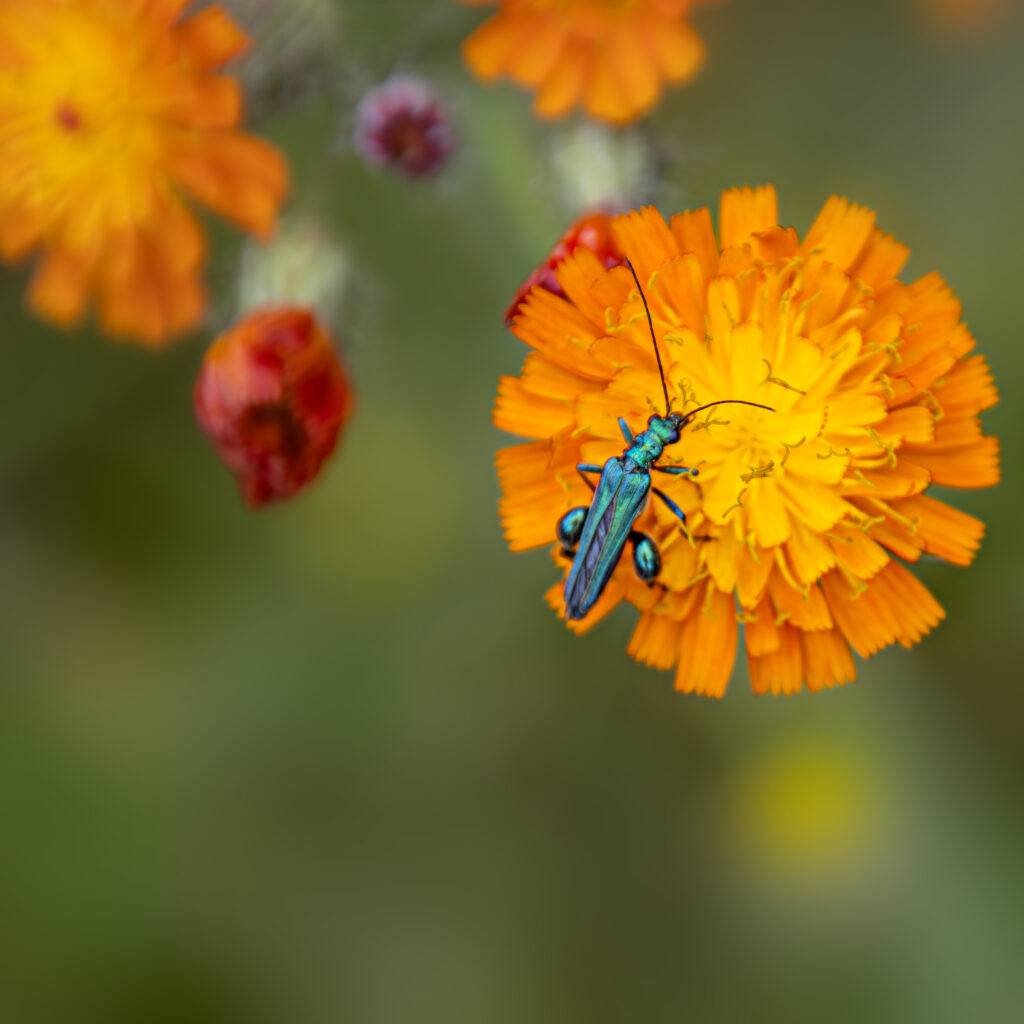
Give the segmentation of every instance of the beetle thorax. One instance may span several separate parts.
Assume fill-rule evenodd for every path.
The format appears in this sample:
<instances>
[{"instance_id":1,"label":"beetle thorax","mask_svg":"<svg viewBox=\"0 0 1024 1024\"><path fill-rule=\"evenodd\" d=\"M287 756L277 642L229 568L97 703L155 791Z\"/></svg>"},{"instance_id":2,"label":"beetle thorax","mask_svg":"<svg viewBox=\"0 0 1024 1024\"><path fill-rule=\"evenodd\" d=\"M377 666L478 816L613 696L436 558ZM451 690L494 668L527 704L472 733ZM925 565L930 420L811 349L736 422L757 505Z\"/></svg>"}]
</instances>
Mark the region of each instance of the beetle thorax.
<instances>
[{"instance_id":1,"label":"beetle thorax","mask_svg":"<svg viewBox=\"0 0 1024 1024\"><path fill-rule=\"evenodd\" d=\"M649 469L660 457L667 443L662 433L649 428L635 437L633 446L625 452L625 456L630 459L638 466L644 469Z\"/></svg>"}]
</instances>

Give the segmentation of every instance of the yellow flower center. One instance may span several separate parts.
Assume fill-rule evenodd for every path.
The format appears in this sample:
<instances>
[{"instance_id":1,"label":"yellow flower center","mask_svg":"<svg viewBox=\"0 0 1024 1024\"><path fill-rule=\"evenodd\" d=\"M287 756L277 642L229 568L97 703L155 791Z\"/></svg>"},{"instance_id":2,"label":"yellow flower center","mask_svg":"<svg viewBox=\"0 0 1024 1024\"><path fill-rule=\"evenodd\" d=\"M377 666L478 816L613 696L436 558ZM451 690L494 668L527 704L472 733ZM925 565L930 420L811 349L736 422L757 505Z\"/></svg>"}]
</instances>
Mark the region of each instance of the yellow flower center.
<instances>
[{"instance_id":1,"label":"yellow flower center","mask_svg":"<svg viewBox=\"0 0 1024 1024\"><path fill-rule=\"evenodd\" d=\"M5 76L0 103L18 113L5 124L4 146L6 166L0 173L0 189L46 215L51 226L60 221L70 240L83 242L95 232L141 221L152 206L152 182L162 157L160 117L167 102L144 32L140 36L138 19L132 19L117 3L89 9L39 10L27 18L24 11L5 29L16 37L23 59L14 75ZM69 224L67 214L76 214Z\"/></svg>"}]
</instances>

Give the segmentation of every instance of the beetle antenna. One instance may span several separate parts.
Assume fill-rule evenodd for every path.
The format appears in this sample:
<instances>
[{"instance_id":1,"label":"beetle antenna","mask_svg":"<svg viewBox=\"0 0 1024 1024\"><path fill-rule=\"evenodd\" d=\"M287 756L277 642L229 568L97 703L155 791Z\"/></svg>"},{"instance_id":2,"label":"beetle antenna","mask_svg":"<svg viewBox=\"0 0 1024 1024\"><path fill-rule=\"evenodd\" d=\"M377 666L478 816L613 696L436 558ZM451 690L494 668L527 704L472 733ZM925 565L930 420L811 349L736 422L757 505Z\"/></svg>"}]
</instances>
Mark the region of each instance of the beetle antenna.
<instances>
[{"instance_id":1,"label":"beetle antenna","mask_svg":"<svg viewBox=\"0 0 1024 1024\"><path fill-rule=\"evenodd\" d=\"M707 409L720 404L744 404L774 412L774 408L765 405L744 400L719 400L700 407L686 414L686 421L688 422L699 413Z\"/></svg>"},{"instance_id":2,"label":"beetle antenna","mask_svg":"<svg viewBox=\"0 0 1024 1024\"><path fill-rule=\"evenodd\" d=\"M630 260L626 257L626 263L635 281L646 312L662 385L665 400L666 416L670 411L670 402L661 358L654 330L653 323L649 307L637 274Z\"/></svg>"}]
</instances>

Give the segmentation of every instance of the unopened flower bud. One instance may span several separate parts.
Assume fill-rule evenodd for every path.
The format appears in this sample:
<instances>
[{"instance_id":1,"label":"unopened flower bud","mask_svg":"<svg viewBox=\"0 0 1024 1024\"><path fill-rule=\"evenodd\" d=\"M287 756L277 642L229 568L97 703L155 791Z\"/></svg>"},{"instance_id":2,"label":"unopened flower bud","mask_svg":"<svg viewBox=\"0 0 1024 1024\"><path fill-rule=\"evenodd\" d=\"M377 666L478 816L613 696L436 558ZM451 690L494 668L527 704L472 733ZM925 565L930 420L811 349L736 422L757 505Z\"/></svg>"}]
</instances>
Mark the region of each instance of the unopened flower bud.
<instances>
[{"instance_id":1,"label":"unopened flower bud","mask_svg":"<svg viewBox=\"0 0 1024 1024\"><path fill-rule=\"evenodd\" d=\"M540 287L556 295L562 295L563 291L555 273L557 266L582 245L592 250L605 267L609 268L623 264L624 258L615 241L611 228L611 218L603 213L594 213L582 217L574 223L555 245L546 260L530 274L520 287L505 313L505 324L511 323L520 305L532 288Z\"/></svg>"},{"instance_id":2,"label":"unopened flower bud","mask_svg":"<svg viewBox=\"0 0 1024 1024\"><path fill-rule=\"evenodd\" d=\"M194 393L195 412L200 426L210 438L219 456L236 475L246 502L253 507L289 497L316 477L324 461L333 452L339 431L351 412L353 391L326 334L309 311L291 306L255 312L240 320L213 343L205 355Z\"/></svg>"},{"instance_id":3,"label":"unopened flower bud","mask_svg":"<svg viewBox=\"0 0 1024 1024\"><path fill-rule=\"evenodd\" d=\"M393 76L382 84L368 91L360 102L356 113L355 146L371 165L390 168L412 178L434 175L443 167L453 152L455 143L448 110L433 88L424 80L410 76Z\"/></svg>"}]
</instances>

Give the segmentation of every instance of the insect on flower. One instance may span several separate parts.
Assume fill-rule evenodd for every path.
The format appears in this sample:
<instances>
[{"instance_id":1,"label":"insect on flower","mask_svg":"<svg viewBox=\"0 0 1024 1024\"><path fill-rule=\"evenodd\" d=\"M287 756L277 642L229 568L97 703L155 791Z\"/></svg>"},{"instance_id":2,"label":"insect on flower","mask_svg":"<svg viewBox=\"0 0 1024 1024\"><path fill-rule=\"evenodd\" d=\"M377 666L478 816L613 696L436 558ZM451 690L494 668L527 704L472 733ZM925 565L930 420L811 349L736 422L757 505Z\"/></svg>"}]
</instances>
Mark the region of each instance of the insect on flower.
<instances>
[{"instance_id":1,"label":"insect on flower","mask_svg":"<svg viewBox=\"0 0 1024 1024\"><path fill-rule=\"evenodd\" d=\"M546 598L574 632L584 632L623 602L640 613L627 653L645 664L674 671L677 690L720 697L729 683L738 644L744 649L754 692L786 694L841 685L855 678L854 652L864 658L894 643L911 648L944 618L942 607L908 567L927 553L966 567L979 547L985 525L932 493L932 487L981 488L999 480L999 442L983 432L979 414L999 399L990 370L963 320L959 301L937 273L905 282L898 277L910 250L878 228L873 211L833 196L804 234L780 224L774 188L730 189L721 196L717 230L706 207L665 218L650 206L609 220L610 236L623 265L608 267L590 246L578 245L553 267L558 292L538 282L520 302L510 329L530 349L520 373L500 380L494 424L523 440L497 452L503 528L512 551L546 546L569 573L561 545L552 545L552 524L560 522L565 539L579 538L573 586L558 581ZM651 488L642 478L613 487L624 466L620 419L636 425L654 414L644 433L646 468L700 468L659 477L659 486L687 516L686 526L665 501L645 501L631 524L623 501ZM595 488L575 469L580 464L609 473L602 501L616 496L617 540L643 533L654 543L634 539L634 566L617 556L596 509ZM686 424L685 460L671 457L674 435ZM698 407L736 399L754 404L732 404L690 416ZM665 423L675 409L687 423ZM594 535L583 538L589 514Z\"/></svg>"},{"instance_id":2,"label":"insect on flower","mask_svg":"<svg viewBox=\"0 0 1024 1024\"><path fill-rule=\"evenodd\" d=\"M686 514L667 494L651 484L651 472L697 477L697 468L657 465L666 447L680 441L682 432L702 412L721 404L741 404L774 411L766 405L738 399L726 399L712 402L686 413L672 412L662 361L646 299L632 263L627 260L647 315L666 407L665 415L651 415L646 430L635 437L625 419L620 417L617 422L628 447L622 455L609 458L603 467L581 462L576 468L590 487L587 473L601 473L590 507L573 507L559 520L556 531L566 556L576 553L564 590L567 619L582 619L600 597L623 552L627 540L632 543L634 569L643 582L652 583L661 569L661 558L656 542L649 536L633 529L651 491L685 527Z\"/></svg>"}]
</instances>

